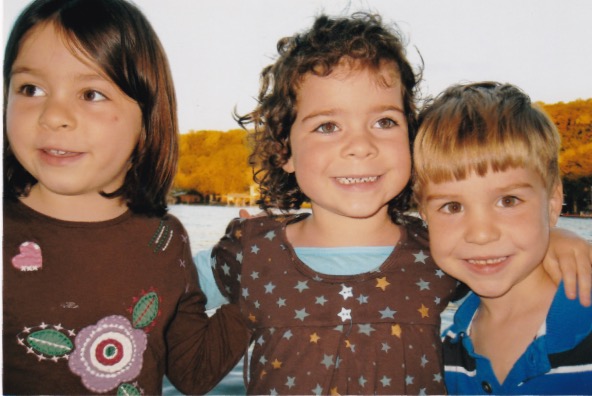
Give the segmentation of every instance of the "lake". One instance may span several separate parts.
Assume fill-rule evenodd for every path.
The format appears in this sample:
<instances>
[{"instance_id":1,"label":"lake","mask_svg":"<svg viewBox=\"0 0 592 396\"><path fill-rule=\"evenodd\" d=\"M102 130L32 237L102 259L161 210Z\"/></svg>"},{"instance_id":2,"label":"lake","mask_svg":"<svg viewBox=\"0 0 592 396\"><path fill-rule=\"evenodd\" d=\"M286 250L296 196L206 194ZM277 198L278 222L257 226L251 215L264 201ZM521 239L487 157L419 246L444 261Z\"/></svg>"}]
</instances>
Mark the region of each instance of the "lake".
<instances>
[{"instance_id":1,"label":"lake","mask_svg":"<svg viewBox=\"0 0 592 396\"><path fill-rule=\"evenodd\" d=\"M187 230L192 250L194 253L212 246L223 236L226 226L233 218L237 217L241 207L227 206L171 205L170 212L179 218ZM241 360L234 370L211 391L208 395L230 395L245 394L245 388L243 384L243 365ZM584 218L560 217L558 225L559 226L577 233L590 242L592 242L592 219ZM179 393L166 379L163 391L165 395L178 395ZM253 214L260 211L255 207L246 208ZM450 320L450 311L443 317L443 321Z\"/></svg>"}]
</instances>

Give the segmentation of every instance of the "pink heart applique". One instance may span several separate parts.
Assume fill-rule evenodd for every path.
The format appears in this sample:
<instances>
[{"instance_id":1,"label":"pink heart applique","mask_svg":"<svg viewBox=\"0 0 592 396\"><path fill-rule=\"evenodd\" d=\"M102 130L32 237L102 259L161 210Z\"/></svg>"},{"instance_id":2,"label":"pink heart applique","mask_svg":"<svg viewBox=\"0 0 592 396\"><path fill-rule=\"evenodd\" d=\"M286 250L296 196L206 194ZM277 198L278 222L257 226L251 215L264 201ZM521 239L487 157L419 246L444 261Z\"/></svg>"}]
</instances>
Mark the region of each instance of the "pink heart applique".
<instances>
[{"instance_id":1,"label":"pink heart applique","mask_svg":"<svg viewBox=\"0 0 592 396\"><path fill-rule=\"evenodd\" d=\"M17 269L21 271L36 271L42 268L42 255L40 247L36 243L32 242L24 242L19 246L20 253L12 258L12 265Z\"/></svg>"}]
</instances>

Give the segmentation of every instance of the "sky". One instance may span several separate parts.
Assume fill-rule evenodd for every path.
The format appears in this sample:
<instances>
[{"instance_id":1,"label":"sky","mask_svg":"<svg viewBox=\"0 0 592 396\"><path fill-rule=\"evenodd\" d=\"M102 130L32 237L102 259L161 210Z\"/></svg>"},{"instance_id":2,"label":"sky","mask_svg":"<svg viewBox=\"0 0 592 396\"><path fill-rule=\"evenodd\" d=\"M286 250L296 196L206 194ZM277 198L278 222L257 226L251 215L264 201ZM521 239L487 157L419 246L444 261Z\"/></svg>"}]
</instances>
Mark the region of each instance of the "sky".
<instances>
[{"instance_id":1,"label":"sky","mask_svg":"<svg viewBox=\"0 0 592 396\"><path fill-rule=\"evenodd\" d=\"M385 23L396 24L406 39L408 58L417 67L420 63L420 53L424 63L422 92L427 95L435 95L451 84L470 81L495 80L516 84L530 95L533 100L553 103L592 98L592 1L588 0L165 0L135 0L135 4L145 13L162 41L170 62L177 94L180 129L182 133L192 130L226 130L238 128L231 113L245 114L255 106L260 70L274 61L276 44L279 39L307 29L320 13L343 16L359 11L369 11L381 14ZM13 22L29 0L3 0L3 47Z\"/></svg>"}]
</instances>

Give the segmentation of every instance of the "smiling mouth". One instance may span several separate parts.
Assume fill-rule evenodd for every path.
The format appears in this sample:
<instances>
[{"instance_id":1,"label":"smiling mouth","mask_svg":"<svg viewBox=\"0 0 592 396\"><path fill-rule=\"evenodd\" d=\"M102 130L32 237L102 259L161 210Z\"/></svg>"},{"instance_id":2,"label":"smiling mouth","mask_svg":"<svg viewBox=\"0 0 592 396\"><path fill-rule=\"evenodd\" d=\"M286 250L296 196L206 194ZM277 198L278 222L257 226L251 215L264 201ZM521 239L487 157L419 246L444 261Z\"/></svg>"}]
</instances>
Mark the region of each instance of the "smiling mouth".
<instances>
[{"instance_id":1,"label":"smiling mouth","mask_svg":"<svg viewBox=\"0 0 592 396\"><path fill-rule=\"evenodd\" d=\"M80 153L66 151L57 149L44 149L46 150L42 150L46 153L53 156L63 157L72 156L78 155Z\"/></svg>"},{"instance_id":2,"label":"smiling mouth","mask_svg":"<svg viewBox=\"0 0 592 396\"><path fill-rule=\"evenodd\" d=\"M379 176L371 176L367 177L337 177L336 179L338 183L347 185L352 184L369 183L374 182L378 180Z\"/></svg>"},{"instance_id":3,"label":"smiling mouth","mask_svg":"<svg viewBox=\"0 0 592 396\"><path fill-rule=\"evenodd\" d=\"M470 264L475 265L481 265L481 266L498 264L508 259L508 255L503 257L484 259L469 259L465 260Z\"/></svg>"}]
</instances>

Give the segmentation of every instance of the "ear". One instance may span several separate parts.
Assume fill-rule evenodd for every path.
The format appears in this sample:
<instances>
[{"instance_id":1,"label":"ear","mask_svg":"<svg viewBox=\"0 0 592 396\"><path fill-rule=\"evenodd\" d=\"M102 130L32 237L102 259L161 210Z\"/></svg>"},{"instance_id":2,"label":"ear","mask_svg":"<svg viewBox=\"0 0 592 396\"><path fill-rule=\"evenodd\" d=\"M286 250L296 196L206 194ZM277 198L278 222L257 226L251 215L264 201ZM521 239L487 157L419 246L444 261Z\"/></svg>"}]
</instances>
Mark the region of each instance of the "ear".
<instances>
[{"instance_id":1,"label":"ear","mask_svg":"<svg viewBox=\"0 0 592 396\"><path fill-rule=\"evenodd\" d=\"M293 158L292 155L282 167L283 170L288 173L293 173L295 172L295 168L293 162Z\"/></svg>"},{"instance_id":2,"label":"ear","mask_svg":"<svg viewBox=\"0 0 592 396\"><path fill-rule=\"evenodd\" d=\"M550 226L554 227L558 220L562 210L563 202L563 193L562 184L560 180L553 189L549 198L549 214Z\"/></svg>"}]
</instances>

